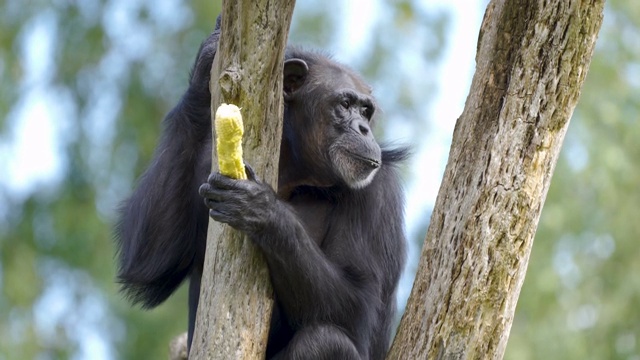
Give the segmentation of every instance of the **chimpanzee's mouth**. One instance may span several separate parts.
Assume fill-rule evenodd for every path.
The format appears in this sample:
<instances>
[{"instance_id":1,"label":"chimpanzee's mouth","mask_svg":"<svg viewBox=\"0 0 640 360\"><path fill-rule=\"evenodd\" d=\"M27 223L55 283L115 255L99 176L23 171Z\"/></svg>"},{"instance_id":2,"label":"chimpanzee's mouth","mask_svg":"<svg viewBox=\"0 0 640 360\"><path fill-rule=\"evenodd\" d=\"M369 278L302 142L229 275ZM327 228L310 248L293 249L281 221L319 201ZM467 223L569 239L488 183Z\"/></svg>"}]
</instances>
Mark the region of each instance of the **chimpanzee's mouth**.
<instances>
[{"instance_id":1,"label":"chimpanzee's mouth","mask_svg":"<svg viewBox=\"0 0 640 360\"><path fill-rule=\"evenodd\" d=\"M380 168L381 164L380 160L377 160L359 155L351 152L349 152L351 156L355 157L354 158L364 162L372 168L375 169Z\"/></svg>"}]
</instances>

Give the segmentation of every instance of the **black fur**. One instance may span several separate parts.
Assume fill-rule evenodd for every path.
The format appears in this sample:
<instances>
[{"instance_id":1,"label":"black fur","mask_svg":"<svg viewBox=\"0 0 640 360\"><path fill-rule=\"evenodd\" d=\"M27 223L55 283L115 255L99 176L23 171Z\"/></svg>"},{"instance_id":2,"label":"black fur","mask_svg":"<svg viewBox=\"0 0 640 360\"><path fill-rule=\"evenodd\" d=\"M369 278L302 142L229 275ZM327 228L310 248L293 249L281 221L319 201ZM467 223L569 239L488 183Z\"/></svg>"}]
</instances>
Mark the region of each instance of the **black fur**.
<instances>
[{"instance_id":1,"label":"black fur","mask_svg":"<svg viewBox=\"0 0 640 360\"><path fill-rule=\"evenodd\" d=\"M319 53L289 48L286 55L284 88L285 114L278 187L277 191L256 178L248 167L249 180L233 180L219 174L209 175L211 142L208 81L219 33L219 22L215 32L203 43L193 69L189 88L179 103L166 117L164 132L152 162L129 199L122 206L116 231L120 262L118 277L126 296L147 309L158 305L171 295L186 277L190 276L189 307L189 343L193 333L203 265L208 213L216 220L227 223L244 232L261 248L267 259L276 297L266 358L301 359L383 359L387 351L395 306L395 292L405 257L402 193L395 165L407 157L405 149L380 150L369 128L375 105L368 86L354 72Z\"/></svg>"}]
</instances>

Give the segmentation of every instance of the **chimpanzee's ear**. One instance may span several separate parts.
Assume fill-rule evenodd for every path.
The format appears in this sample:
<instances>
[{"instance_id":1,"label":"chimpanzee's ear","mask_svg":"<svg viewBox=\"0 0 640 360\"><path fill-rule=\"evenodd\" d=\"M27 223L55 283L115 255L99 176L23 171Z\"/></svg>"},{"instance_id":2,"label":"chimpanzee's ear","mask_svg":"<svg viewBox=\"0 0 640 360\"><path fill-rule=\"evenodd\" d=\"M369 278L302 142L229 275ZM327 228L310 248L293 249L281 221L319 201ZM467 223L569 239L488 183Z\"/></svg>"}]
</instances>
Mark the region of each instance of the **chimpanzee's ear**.
<instances>
[{"instance_id":1,"label":"chimpanzee's ear","mask_svg":"<svg viewBox=\"0 0 640 360\"><path fill-rule=\"evenodd\" d=\"M303 85L307 77L309 70L306 62L300 59L295 58L289 59L284 62L283 86L285 99L289 97L297 90Z\"/></svg>"}]
</instances>

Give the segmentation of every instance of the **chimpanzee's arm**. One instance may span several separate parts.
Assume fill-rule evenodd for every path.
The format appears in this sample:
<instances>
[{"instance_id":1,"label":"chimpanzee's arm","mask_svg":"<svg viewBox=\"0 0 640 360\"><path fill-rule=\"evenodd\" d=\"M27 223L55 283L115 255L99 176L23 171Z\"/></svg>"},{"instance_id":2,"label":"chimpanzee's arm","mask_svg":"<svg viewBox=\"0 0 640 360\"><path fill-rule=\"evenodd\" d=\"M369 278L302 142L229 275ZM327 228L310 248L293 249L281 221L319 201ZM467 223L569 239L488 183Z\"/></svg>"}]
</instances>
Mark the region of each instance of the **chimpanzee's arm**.
<instances>
[{"instance_id":1,"label":"chimpanzee's arm","mask_svg":"<svg viewBox=\"0 0 640 360\"><path fill-rule=\"evenodd\" d=\"M241 181L231 179L214 172L205 184L201 186L200 193L205 199L211 217L220 222L226 223L248 234L265 253L278 299L285 310L289 319L297 323L303 322L338 323L349 330L356 328L367 332L373 324L351 324L355 321L377 321L371 312L380 304L380 279L367 272L363 263L372 258L366 254L350 254L347 261L336 261L325 254L309 235L293 210L284 202L276 198L274 190L263 182L247 180ZM353 249L352 244L345 243L345 249ZM352 243L355 239L343 239ZM250 180L254 177L248 170Z\"/></svg>"},{"instance_id":2,"label":"chimpanzee's arm","mask_svg":"<svg viewBox=\"0 0 640 360\"><path fill-rule=\"evenodd\" d=\"M163 134L151 164L139 181L135 191L120 209L120 217L116 232L120 262L118 278L123 285L123 289L134 303L140 303L145 307L153 307L164 301L178 286L191 271L196 256L203 257L208 219L207 210L198 194L198 187L206 177L210 169L210 145L211 141L209 75L219 36L219 22L216 30L203 44L198 54L191 77L189 88L179 103L165 118Z\"/></svg>"},{"instance_id":3,"label":"chimpanzee's arm","mask_svg":"<svg viewBox=\"0 0 640 360\"><path fill-rule=\"evenodd\" d=\"M373 276L362 262L370 258L369 254L361 253L343 257L333 257L323 251L309 235L297 216L285 203L278 201L272 209L271 218L264 227L251 236L264 252L268 262L272 280L279 300L288 316L294 323L329 323L334 324L356 336L363 335L374 326L377 319L373 318L374 309L378 308L380 297L380 279ZM345 252L353 249L353 244L345 244ZM351 333L354 329L362 330L362 334ZM338 239L337 241L350 241L347 239ZM350 226L350 224L342 224L339 226Z\"/></svg>"},{"instance_id":4,"label":"chimpanzee's arm","mask_svg":"<svg viewBox=\"0 0 640 360\"><path fill-rule=\"evenodd\" d=\"M207 224L206 212L197 196L197 183L202 179L196 179L196 168L200 144L195 139L190 141L190 119L185 114L182 105L178 105L166 118L166 130L152 163L140 180L132 196L125 202L120 211L120 219L117 229L117 236L119 245L120 265L118 276L123 285L123 289L134 303L141 303L145 307L153 307L164 301L177 287L188 274L191 268L198 243Z\"/></svg>"}]
</instances>

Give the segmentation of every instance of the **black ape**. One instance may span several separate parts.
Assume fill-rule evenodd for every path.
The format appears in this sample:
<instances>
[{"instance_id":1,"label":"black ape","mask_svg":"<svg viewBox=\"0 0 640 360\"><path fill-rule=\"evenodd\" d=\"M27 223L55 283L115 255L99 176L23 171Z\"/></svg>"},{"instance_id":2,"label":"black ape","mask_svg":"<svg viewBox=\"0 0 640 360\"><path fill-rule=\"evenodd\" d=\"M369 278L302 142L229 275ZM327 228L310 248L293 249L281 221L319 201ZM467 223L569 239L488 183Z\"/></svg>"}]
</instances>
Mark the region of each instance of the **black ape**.
<instances>
[{"instance_id":1,"label":"black ape","mask_svg":"<svg viewBox=\"0 0 640 360\"><path fill-rule=\"evenodd\" d=\"M208 206L211 217L245 232L266 255L276 298L266 358L307 359L382 359L387 350L395 305L395 291L405 258L402 197L395 164L406 157L405 150L381 150L371 133L370 123L376 107L370 89L354 72L320 54L288 48L284 66L284 124L277 191L257 179L249 167L249 180L234 180L215 173L204 183L210 168L211 139L209 106L208 75L218 40L217 30L201 47L187 92L165 120L165 129L153 161L131 197L122 208L117 234L120 258L119 279L131 300L149 309L164 301L186 277L190 277L189 340L192 335L203 267Z\"/></svg>"}]
</instances>

